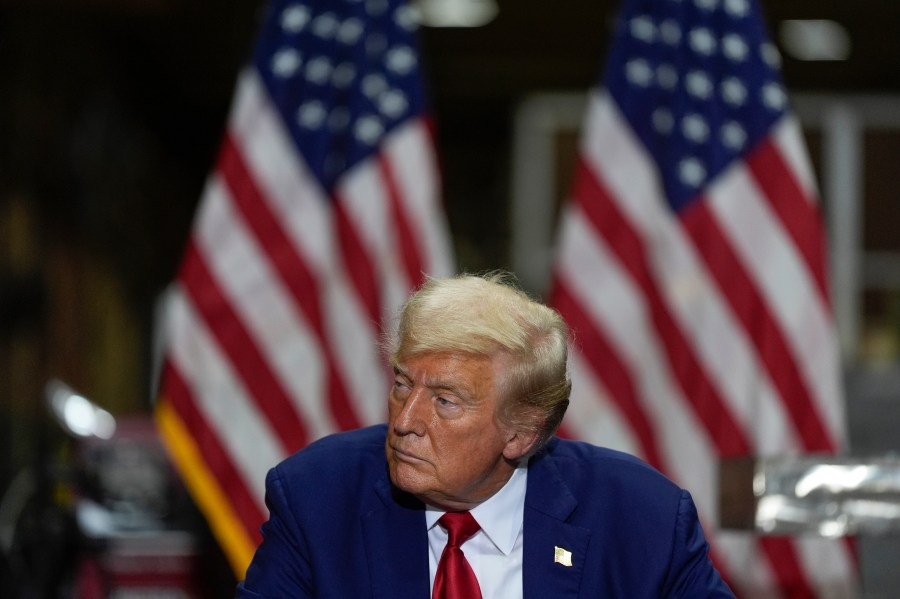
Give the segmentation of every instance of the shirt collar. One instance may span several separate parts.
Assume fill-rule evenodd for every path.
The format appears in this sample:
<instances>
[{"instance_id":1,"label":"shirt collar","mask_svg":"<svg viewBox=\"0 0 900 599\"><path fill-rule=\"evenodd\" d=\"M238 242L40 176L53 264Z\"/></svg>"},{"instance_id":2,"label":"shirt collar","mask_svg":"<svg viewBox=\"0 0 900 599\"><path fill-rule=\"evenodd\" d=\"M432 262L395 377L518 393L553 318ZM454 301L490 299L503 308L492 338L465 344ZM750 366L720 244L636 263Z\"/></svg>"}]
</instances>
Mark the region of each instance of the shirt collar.
<instances>
[{"instance_id":1,"label":"shirt collar","mask_svg":"<svg viewBox=\"0 0 900 599\"><path fill-rule=\"evenodd\" d=\"M508 555L512 550L523 525L524 503L527 486L527 466L523 464L515 469L511 477L499 491L470 511L484 533L504 555ZM430 530L445 512L426 504L426 529Z\"/></svg>"}]
</instances>

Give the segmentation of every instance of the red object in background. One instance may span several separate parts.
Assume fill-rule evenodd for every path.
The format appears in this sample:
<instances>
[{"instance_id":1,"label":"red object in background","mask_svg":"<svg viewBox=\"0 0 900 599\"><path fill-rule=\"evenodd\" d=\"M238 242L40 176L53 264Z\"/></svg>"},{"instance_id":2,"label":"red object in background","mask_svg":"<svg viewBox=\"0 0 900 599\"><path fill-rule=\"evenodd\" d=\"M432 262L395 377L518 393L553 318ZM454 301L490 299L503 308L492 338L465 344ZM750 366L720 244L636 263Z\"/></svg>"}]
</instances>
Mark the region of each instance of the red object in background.
<instances>
[{"instance_id":1,"label":"red object in background","mask_svg":"<svg viewBox=\"0 0 900 599\"><path fill-rule=\"evenodd\" d=\"M191 535L179 531L169 532L142 537L116 539L97 554L86 559L80 566L76 584L75 598L81 599L199 599L203 596L197 574L199 561Z\"/></svg>"},{"instance_id":2,"label":"red object in background","mask_svg":"<svg viewBox=\"0 0 900 599\"><path fill-rule=\"evenodd\" d=\"M200 599L204 597L197 537L191 530L186 529L179 514L179 497L185 497L165 453L151 419L147 417L118 419L115 434L109 439L86 438L79 446L79 460L82 465L84 478L78 497L73 502L79 530L87 548L82 554L75 582L74 596L78 599Z\"/></svg>"}]
</instances>

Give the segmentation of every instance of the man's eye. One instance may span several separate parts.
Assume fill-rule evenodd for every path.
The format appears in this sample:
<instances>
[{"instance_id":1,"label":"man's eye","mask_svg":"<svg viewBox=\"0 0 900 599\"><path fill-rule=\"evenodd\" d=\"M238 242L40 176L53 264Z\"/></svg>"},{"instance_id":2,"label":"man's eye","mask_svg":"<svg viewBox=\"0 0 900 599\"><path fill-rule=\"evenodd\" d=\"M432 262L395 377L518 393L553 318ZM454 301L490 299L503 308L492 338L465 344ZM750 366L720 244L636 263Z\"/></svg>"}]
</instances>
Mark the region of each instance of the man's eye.
<instances>
[{"instance_id":1,"label":"man's eye","mask_svg":"<svg viewBox=\"0 0 900 599\"><path fill-rule=\"evenodd\" d=\"M436 396L436 400L439 405L444 406L450 407L455 405L455 403L449 399L440 396Z\"/></svg>"}]
</instances>

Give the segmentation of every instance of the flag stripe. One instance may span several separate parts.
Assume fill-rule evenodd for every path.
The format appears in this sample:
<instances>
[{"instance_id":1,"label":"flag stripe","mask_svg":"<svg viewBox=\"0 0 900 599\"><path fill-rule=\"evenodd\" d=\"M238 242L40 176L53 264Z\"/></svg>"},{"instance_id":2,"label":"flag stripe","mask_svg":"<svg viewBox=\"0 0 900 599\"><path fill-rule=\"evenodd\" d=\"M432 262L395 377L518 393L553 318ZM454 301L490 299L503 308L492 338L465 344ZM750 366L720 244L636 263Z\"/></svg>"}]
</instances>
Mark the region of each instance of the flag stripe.
<instances>
[{"instance_id":1,"label":"flag stripe","mask_svg":"<svg viewBox=\"0 0 900 599\"><path fill-rule=\"evenodd\" d=\"M373 400L373 390L384 390L385 398L392 376L383 359L379 347L380 323L372 323L368 318L350 284L344 280L343 271L337 269L329 279L326 297L329 335L337 358L335 374L339 374L343 379L349 392L354 412L361 423L372 424L384 421L387 407L386 403Z\"/></svg>"},{"instance_id":2,"label":"flag stripe","mask_svg":"<svg viewBox=\"0 0 900 599\"><path fill-rule=\"evenodd\" d=\"M585 358L577 348L578 342L576 337L575 346L569 354L569 364L571 379L579 383L572 388L569 406L559 436L572 439L577 438L604 445L641 457L641 446L608 391L605 390L602 380L597 377L593 368L585 363Z\"/></svg>"},{"instance_id":3,"label":"flag stripe","mask_svg":"<svg viewBox=\"0 0 900 599\"><path fill-rule=\"evenodd\" d=\"M786 425L779 399L760 370L752 345L704 269L703 261L665 202L646 153L623 123L622 116L608 94L596 93L591 98L587 127L593 134L583 139L582 150L585 158L601 175L606 187L627 219L646 242L647 258L654 264L653 275L660 281L658 286L675 318L693 344L706 372L745 431L756 429L764 421L768 431L782 431ZM655 343L656 335L647 330L648 341ZM611 308L614 312L623 308Z\"/></svg>"},{"instance_id":4,"label":"flag stripe","mask_svg":"<svg viewBox=\"0 0 900 599\"><path fill-rule=\"evenodd\" d=\"M240 215L255 235L256 241L265 251L270 264L280 273L283 283L290 290L297 305L306 317L308 324L320 340L325 336L315 278L299 254L290 250L293 244L269 209L267 199L262 196L243 160L231 136L226 134L223 139L219 169L230 189L233 202L240 211Z\"/></svg>"},{"instance_id":5,"label":"flag stripe","mask_svg":"<svg viewBox=\"0 0 900 599\"><path fill-rule=\"evenodd\" d=\"M730 569L732 577L729 582L737 597L752 599L780 599L784 597L767 553L762 547L756 534L749 531L719 530L710 529L719 547L719 559L725 562Z\"/></svg>"},{"instance_id":6,"label":"flag stripe","mask_svg":"<svg viewBox=\"0 0 900 599\"><path fill-rule=\"evenodd\" d=\"M840 366L833 321L826 304L820 301L814 282L800 254L766 201L749 170L738 165L708 188L707 199L710 211L760 292L779 327L784 333L786 342L805 384L816 397L816 411L825 424L832 439L843 440L845 426L841 405ZM781 395L780 402L790 400Z\"/></svg>"},{"instance_id":7,"label":"flag stripe","mask_svg":"<svg viewBox=\"0 0 900 599\"><path fill-rule=\"evenodd\" d=\"M696 432L700 426L693 411L682 397L661 349L653 340L653 328L645 298L628 273L621 268L616 257L583 216L575 203L571 203L563 217L565 234L559 251L560 265L557 276L565 285L572 296L605 333L610 344L628 369L639 394L640 408L660 435L657 441L665 464L664 471L691 490L706 518L715 522L715 451L707 435ZM636 445L633 436L604 429L593 432L581 429L580 423L573 423L573 428L581 433L585 439L596 443L627 449ZM578 391L583 381L573 379L573 399L603 400ZM573 352L576 356L580 350L576 342ZM681 456L683 460L672 460L671 456ZM578 330L573 330L577 342Z\"/></svg>"},{"instance_id":8,"label":"flag stripe","mask_svg":"<svg viewBox=\"0 0 900 599\"><path fill-rule=\"evenodd\" d=\"M553 286L552 303L577 335L577 343L582 356L611 392L610 396L631 427L639 442L641 456L650 464L660 469L664 467L656 441L657 435L645 413L641 409L630 373L612 349L604 334L596 327L573 298L563 282L558 278Z\"/></svg>"},{"instance_id":9,"label":"flag stripe","mask_svg":"<svg viewBox=\"0 0 900 599\"><path fill-rule=\"evenodd\" d=\"M255 546L262 539L258 530L247 527L245 523L259 521L264 515L258 502L248 491L241 476L221 442L219 436L199 411L192 394L174 363L169 362L164 366L163 377L167 385L169 404L191 435L203 459L203 463L216 480L220 482L222 489L229 498L229 502L240 521L231 524L239 526Z\"/></svg>"},{"instance_id":10,"label":"flag stripe","mask_svg":"<svg viewBox=\"0 0 900 599\"><path fill-rule=\"evenodd\" d=\"M763 191L772 209L778 216L806 263L807 268L815 280L821 301L830 307L830 297L825 272L827 262L824 249L824 238L816 203L805 194L793 172L788 167L772 139L766 139L745 157L746 163L756 182Z\"/></svg>"},{"instance_id":11,"label":"flag stripe","mask_svg":"<svg viewBox=\"0 0 900 599\"><path fill-rule=\"evenodd\" d=\"M229 495L220 484L220 479L210 472L190 429L183 422L171 406L167 397L161 395L155 411L156 422L162 438L167 445L174 461L184 476L187 487L195 498L200 508L206 513L213 531L225 548L225 555L237 577L242 578L258 541L247 533L244 529L245 518L239 517L233 510Z\"/></svg>"},{"instance_id":12,"label":"flag stripe","mask_svg":"<svg viewBox=\"0 0 900 599\"><path fill-rule=\"evenodd\" d=\"M808 577L800 561L793 541L787 537L763 536L759 538L759 542L769 559L774 564L779 586L787 597L794 599L813 599L817 596L809 582Z\"/></svg>"},{"instance_id":13,"label":"flag stripe","mask_svg":"<svg viewBox=\"0 0 900 599\"><path fill-rule=\"evenodd\" d=\"M412 228L405 212L397 179L394 173L394 168L385 153L379 157L379 165L390 207L390 212L395 230L394 234L397 247L397 252L400 256L409 284L410 288L417 288L422 282L423 273L416 233Z\"/></svg>"},{"instance_id":14,"label":"flag stripe","mask_svg":"<svg viewBox=\"0 0 900 599\"><path fill-rule=\"evenodd\" d=\"M419 252L419 262L426 271L440 277L452 274L452 264L445 258L452 255L448 237L441 227L444 219L440 193L440 175L436 157L433 148L434 141L430 118L423 116L406 124L386 140L385 154L389 159L398 190L398 197L403 200L403 207L409 223L409 230L417 232L414 238ZM413 281L421 280L421 272Z\"/></svg>"},{"instance_id":15,"label":"flag stripe","mask_svg":"<svg viewBox=\"0 0 900 599\"><path fill-rule=\"evenodd\" d=\"M179 277L197 308L238 374L257 399L258 405L283 445L288 448L298 447L308 442L308 435L287 394L263 356L254 338L245 328L208 269L195 244L192 240L188 245Z\"/></svg>"},{"instance_id":16,"label":"flag stripe","mask_svg":"<svg viewBox=\"0 0 900 599\"><path fill-rule=\"evenodd\" d=\"M808 576L809 581L813 585L818 596L832 596L855 597L854 584L859 565L856 560L854 537L845 537L838 540L807 535L796 539L801 558L808 572L822 570L817 576Z\"/></svg>"},{"instance_id":17,"label":"flag stripe","mask_svg":"<svg viewBox=\"0 0 900 599\"><path fill-rule=\"evenodd\" d=\"M243 72L237 98L232 136L249 170L254 173L261 195L266 199L275 219L283 226L297 253L310 271L318 274L320 305L324 307L325 327L337 358L337 366L345 381L354 410L362 422L371 423L383 420L384 407L370 400L373 381L389 381L378 350L378 327L349 279L333 231L337 230L335 213L328 198L315 182L288 136L271 103L261 88L258 78L252 70ZM292 372L297 396L304 401L305 416L317 436L339 429L333 422L325 422L318 415L321 390L326 383L319 381L325 373L317 341L311 339L313 353L303 352L302 359L296 359ZM301 330L295 335L283 335L266 343L278 348L303 334ZM434 227L436 237L440 237L440 215L436 213ZM437 264L447 260L445 255L430 258ZM371 190L367 193L369 203L378 203ZM359 251L360 259L369 260L365 252Z\"/></svg>"},{"instance_id":18,"label":"flag stripe","mask_svg":"<svg viewBox=\"0 0 900 599\"><path fill-rule=\"evenodd\" d=\"M168 296L173 322L177 328L173 335L173 341L177 342L168 358L190 391L190 397L210 430L215 432L220 439L229 439L223 445L248 491L261 509L264 502L262 487L265 479L265 470L259 468L259 464L271 463L287 451L270 427L264 415L248 401L248 392L214 338L200 318L181 286L177 286Z\"/></svg>"},{"instance_id":19,"label":"flag stripe","mask_svg":"<svg viewBox=\"0 0 900 599\"><path fill-rule=\"evenodd\" d=\"M360 424L351 406L343 383L337 371L336 362L325 331L319 298L321 294L315 278L297 252L292 250L294 244L268 208L268 202L260 193L251 175L240 156L230 136L226 135L223 142L220 169L232 191L232 197L244 220L254 232L257 240L266 253L268 261L280 275L281 280L290 291L295 302L302 310L319 341L327 374L326 393L328 404L338 426L345 429L357 428Z\"/></svg>"},{"instance_id":20,"label":"flag stripe","mask_svg":"<svg viewBox=\"0 0 900 599\"><path fill-rule=\"evenodd\" d=\"M405 272L396 237L400 233L392 213L392 200L380 164L384 158L380 157L356 169L353 177L342 182L337 192L341 199L342 216L346 218L346 223L358 236L359 250L371 263L373 280L377 286L377 296L370 306L374 323L380 323L393 315L383 311L389 306L397 306L407 296L411 287ZM393 134L386 139L386 144L395 138ZM406 135L406 128L395 135Z\"/></svg>"},{"instance_id":21,"label":"flag stripe","mask_svg":"<svg viewBox=\"0 0 900 599\"><path fill-rule=\"evenodd\" d=\"M263 356L288 393L293 406L309 431L336 430L327 402L321 401L326 387L325 372L320 345L290 293L266 259L266 253L241 215L223 178L219 175L210 178L194 237L211 273L215 277L238 317L256 341ZM232 407L247 405L251 414L256 409L250 393L237 393L224 389L206 389L202 397L209 393L220 402L238 396ZM183 354L180 363L185 364L190 360L201 373L212 367L212 373L225 372L226 366L216 368L216 363L206 364L192 354ZM190 339L175 332L176 353L180 345L192 344ZM217 346L213 341L203 346L201 356L215 353ZM242 436L237 436L232 443L239 443ZM189 315L184 322L192 322ZM203 330L198 322L197 331ZM199 385L202 378L195 378Z\"/></svg>"},{"instance_id":22,"label":"flag stripe","mask_svg":"<svg viewBox=\"0 0 900 599\"><path fill-rule=\"evenodd\" d=\"M704 202L700 200L682 212L680 217L683 225L697 247L710 272L718 283L721 291L744 326L747 333L756 345L757 350L782 398L804 448L813 451L834 451L835 445L819 418L808 389L802 379L781 331L768 309L766 300L762 297Z\"/></svg>"},{"instance_id":23,"label":"flag stripe","mask_svg":"<svg viewBox=\"0 0 900 599\"><path fill-rule=\"evenodd\" d=\"M370 257L348 214L345 199L339 198L334 203L334 210L337 233L344 265L359 298L365 308L368 319L372 326L378 328L381 318L382 310L379 289L376 279L375 268Z\"/></svg>"},{"instance_id":24,"label":"flag stripe","mask_svg":"<svg viewBox=\"0 0 900 599\"><path fill-rule=\"evenodd\" d=\"M626 220L597 177L588 166L583 166L584 176L578 179L574 197L599 235L606 239L645 296L654 326L685 397L706 429L722 457L745 455L749 452L749 444L743 432L696 359L693 349L678 328L661 297L651 272L643 257L647 255L641 239Z\"/></svg>"},{"instance_id":25,"label":"flag stripe","mask_svg":"<svg viewBox=\"0 0 900 599\"><path fill-rule=\"evenodd\" d=\"M230 126L227 132L234 141L248 169L253 172L261 194L267 201L278 222L290 233L290 237L311 272L320 274L334 271L336 251L332 237L333 227L330 198L318 184L306 165L297 147L293 144L276 108L267 95L255 70L245 70L241 76Z\"/></svg>"},{"instance_id":26,"label":"flag stripe","mask_svg":"<svg viewBox=\"0 0 900 599\"><path fill-rule=\"evenodd\" d=\"M814 171L805 147L802 129L795 115L787 112L778 124L773 128L771 137L788 171L792 174L804 197L814 205L818 205L818 188ZM822 225L821 218L817 216L817 221ZM823 267L827 275L827 264Z\"/></svg>"},{"instance_id":27,"label":"flag stripe","mask_svg":"<svg viewBox=\"0 0 900 599\"><path fill-rule=\"evenodd\" d=\"M653 347L646 347L644 331L653 324L647 321L643 295L633 285L627 272L616 270L617 258L602 250L603 239L590 234L591 226L580 215L579 203L571 202L563 216L563 242L560 252L560 268L557 272L553 294L564 293L570 297L554 304L568 319L574 313L564 311L569 302L592 311L585 318L603 324L603 329L609 333L610 358L624 366L627 362L628 378L641 389L635 393L635 406L624 406L649 423L658 436L657 466L683 482L700 501L700 516L702 521L713 522L717 520L715 480L718 464L713 450L705 440L710 436L695 434L700 428L686 402L674 389L665 361ZM585 344L580 318L576 317L570 322L575 340L571 362L572 374L575 384L568 423L581 437L594 442L641 454L639 443L627 439L636 432L633 427L625 433L601 425L592 430L580 415L591 412L590 408L573 404L578 401L598 401L598 397L583 393L583 388L590 384L580 363L589 358L590 344ZM610 420L614 413L608 411L597 419ZM609 399L616 404L615 413L620 414L619 399ZM621 307L617 314L610 310L611 305ZM710 539L710 546L716 554L714 539ZM603 371L589 367L595 374Z\"/></svg>"}]
</instances>

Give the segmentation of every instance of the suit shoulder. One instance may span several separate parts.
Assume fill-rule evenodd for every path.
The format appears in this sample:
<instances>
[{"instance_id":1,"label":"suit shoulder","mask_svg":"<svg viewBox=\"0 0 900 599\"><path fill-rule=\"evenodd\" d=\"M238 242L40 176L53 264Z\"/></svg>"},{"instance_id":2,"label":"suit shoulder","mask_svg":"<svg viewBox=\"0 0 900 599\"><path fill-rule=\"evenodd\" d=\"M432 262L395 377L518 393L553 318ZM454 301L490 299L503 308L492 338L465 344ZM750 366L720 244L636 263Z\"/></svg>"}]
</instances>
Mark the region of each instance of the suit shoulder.
<instances>
[{"instance_id":1,"label":"suit shoulder","mask_svg":"<svg viewBox=\"0 0 900 599\"><path fill-rule=\"evenodd\" d=\"M638 492L644 492L680 494L682 489L655 468L633 455L624 452L579 441L555 439L545 449L545 457L551 459L564 477L575 482L581 480L587 484L613 485L621 491L631 489Z\"/></svg>"},{"instance_id":2,"label":"suit shoulder","mask_svg":"<svg viewBox=\"0 0 900 599\"><path fill-rule=\"evenodd\" d=\"M285 459L274 469L280 473L291 477L302 474L312 474L322 472L347 472L362 467L368 467L376 463L384 462L384 447L386 432L386 426L382 424L326 436L314 442Z\"/></svg>"}]
</instances>

